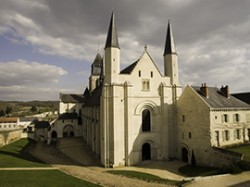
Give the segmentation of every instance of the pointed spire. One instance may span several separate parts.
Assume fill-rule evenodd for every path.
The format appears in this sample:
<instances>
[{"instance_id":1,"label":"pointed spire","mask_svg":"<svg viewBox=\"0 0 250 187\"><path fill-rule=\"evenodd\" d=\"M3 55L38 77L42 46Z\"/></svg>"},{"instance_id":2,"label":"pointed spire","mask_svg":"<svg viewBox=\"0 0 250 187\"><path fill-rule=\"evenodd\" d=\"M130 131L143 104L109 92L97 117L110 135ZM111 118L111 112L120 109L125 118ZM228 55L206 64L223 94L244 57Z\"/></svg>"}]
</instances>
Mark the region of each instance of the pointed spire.
<instances>
[{"instance_id":1,"label":"pointed spire","mask_svg":"<svg viewBox=\"0 0 250 187\"><path fill-rule=\"evenodd\" d=\"M108 32L106 43L105 48L114 47L119 48L118 38L117 33L117 31L115 23L115 17L114 12L112 12L111 19Z\"/></svg>"},{"instance_id":2,"label":"pointed spire","mask_svg":"<svg viewBox=\"0 0 250 187\"><path fill-rule=\"evenodd\" d=\"M168 54L176 54L176 50L173 37L172 29L171 25L170 20L168 21L167 36L166 34L165 48L163 56L164 56Z\"/></svg>"}]
</instances>

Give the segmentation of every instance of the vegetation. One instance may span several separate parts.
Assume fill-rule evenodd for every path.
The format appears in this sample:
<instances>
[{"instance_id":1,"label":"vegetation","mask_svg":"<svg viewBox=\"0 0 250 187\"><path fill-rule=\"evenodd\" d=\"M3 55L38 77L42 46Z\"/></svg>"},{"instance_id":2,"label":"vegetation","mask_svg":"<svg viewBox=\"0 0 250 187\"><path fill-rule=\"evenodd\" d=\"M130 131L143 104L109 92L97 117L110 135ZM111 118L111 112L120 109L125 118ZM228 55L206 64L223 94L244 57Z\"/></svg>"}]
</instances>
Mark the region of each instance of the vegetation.
<instances>
[{"instance_id":1,"label":"vegetation","mask_svg":"<svg viewBox=\"0 0 250 187\"><path fill-rule=\"evenodd\" d=\"M21 139L17 141L8 145L4 146L0 148L0 167L49 167L49 165L44 163L41 161L35 158L26 151L28 147L30 147L34 142L30 141L32 140L25 139Z\"/></svg>"},{"instance_id":2,"label":"vegetation","mask_svg":"<svg viewBox=\"0 0 250 187\"><path fill-rule=\"evenodd\" d=\"M187 166L180 167L178 171L182 174L189 177L204 176L208 176L221 174L223 172L219 169L210 167L199 166L185 165Z\"/></svg>"},{"instance_id":3,"label":"vegetation","mask_svg":"<svg viewBox=\"0 0 250 187\"><path fill-rule=\"evenodd\" d=\"M36 170L32 171L0 171L0 180L2 185L3 183L5 187L25 187L29 186L44 187L44 186L49 187L53 187L57 186L64 187L72 186L77 187L97 187L100 185L93 184L88 182L68 175L58 170Z\"/></svg>"},{"instance_id":4,"label":"vegetation","mask_svg":"<svg viewBox=\"0 0 250 187\"><path fill-rule=\"evenodd\" d=\"M227 150L240 153L244 154L244 160L245 160L250 162L250 144L243 144L245 145L241 145L233 147L227 148Z\"/></svg>"},{"instance_id":5,"label":"vegetation","mask_svg":"<svg viewBox=\"0 0 250 187\"><path fill-rule=\"evenodd\" d=\"M12 101L0 101L0 117L3 116L9 115L13 116L22 117L24 116L36 114L51 111L58 111L59 103L58 101L30 101L26 102Z\"/></svg>"},{"instance_id":6,"label":"vegetation","mask_svg":"<svg viewBox=\"0 0 250 187\"><path fill-rule=\"evenodd\" d=\"M228 148L226 149L234 152L236 152L244 154L243 160L241 160L235 164L232 168L234 172L235 173L239 173L243 171L250 171L250 144L245 144L241 145Z\"/></svg>"},{"instance_id":7,"label":"vegetation","mask_svg":"<svg viewBox=\"0 0 250 187\"><path fill-rule=\"evenodd\" d=\"M150 182L154 182L166 184L172 185L179 186L185 183L185 181L177 181L173 180L165 179L162 178L151 174L140 172L135 171L121 170L111 170L106 172L117 175L125 176L130 178L134 178Z\"/></svg>"},{"instance_id":8,"label":"vegetation","mask_svg":"<svg viewBox=\"0 0 250 187\"><path fill-rule=\"evenodd\" d=\"M76 187L80 186L93 187L97 187L100 185L93 184L83 180L73 177L62 172L58 170L0 170L0 176L1 186L10 187L19 187L34 186L41 187L45 186L50 187L58 186L63 187L72 186ZM6 146L0 148L0 167L42 167L50 167L50 165L44 163L28 154L27 150L34 142L30 141L26 139L22 139Z\"/></svg>"}]
</instances>

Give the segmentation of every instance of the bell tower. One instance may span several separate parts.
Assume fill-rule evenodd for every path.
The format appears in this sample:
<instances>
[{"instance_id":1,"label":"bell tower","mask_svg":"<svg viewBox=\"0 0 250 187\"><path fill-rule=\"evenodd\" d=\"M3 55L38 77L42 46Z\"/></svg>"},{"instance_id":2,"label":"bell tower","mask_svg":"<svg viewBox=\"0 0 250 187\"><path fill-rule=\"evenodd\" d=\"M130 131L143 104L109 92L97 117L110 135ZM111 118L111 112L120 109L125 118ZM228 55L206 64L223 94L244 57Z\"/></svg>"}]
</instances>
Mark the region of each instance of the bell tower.
<instances>
[{"instance_id":1,"label":"bell tower","mask_svg":"<svg viewBox=\"0 0 250 187\"><path fill-rule=\"evenodd\" d=\"M178 57L175 46L173 36L172 29L170 21L168 23L166 39L165 44L164 55L163 53L164 59L164 75L168 77L170 77L170 84L173 85L179 85L178 68Z\"/></svg>"},{"instance_id":2,"label":"bell tower","mask_svg":"<svg viewBox=\"0 0 250 187\"><path fill-rule=\"evenodd\" d=\"M105 65L104 78L104 83L110 84L118 81L118 75L120 72L120 50L118 41L117 28L116 30L115 17L114 12L112 12L109 28L107 37L106 41L105 50L105 62L104 67Z\"/></svg>"}]
</instances>

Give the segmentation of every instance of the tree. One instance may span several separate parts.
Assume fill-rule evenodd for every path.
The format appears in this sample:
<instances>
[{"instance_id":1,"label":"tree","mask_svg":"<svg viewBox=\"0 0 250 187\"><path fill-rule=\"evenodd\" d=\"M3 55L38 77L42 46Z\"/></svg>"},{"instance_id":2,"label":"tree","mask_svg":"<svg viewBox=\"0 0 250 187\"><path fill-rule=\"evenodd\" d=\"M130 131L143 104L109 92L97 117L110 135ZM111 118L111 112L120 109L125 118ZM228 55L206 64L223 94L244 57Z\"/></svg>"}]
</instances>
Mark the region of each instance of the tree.
<instances>
[{"instance_id":1,"label":"tree","mask_svg":"<svg viewBox=\"0 0 250 187\"><path fill-rule=\"evenodd\" d=\"M12 108L8 106L7 106L5 110L6 115L9 116L11 114L12 110Z\"/></svg>"},{"instance_id":2,"label":"tree","mask_svg":"<svg viewBox=\"0 0 250 187\"><path fill-rule=\"evenodd\" d=\"M5 116L5 112L2 108L2 110L0 110L0 117L1 117Z\"/></svg>"},{"instance_id":3,"label":"tree","mask_svg":"<svg viewBox=\"0 0 250 187\"><path fill-rule=\"evenodd\" d=\"M30 110L32 112L37 112L38 110L36 106L32 106Z\"/></svg>"}]
</instances>

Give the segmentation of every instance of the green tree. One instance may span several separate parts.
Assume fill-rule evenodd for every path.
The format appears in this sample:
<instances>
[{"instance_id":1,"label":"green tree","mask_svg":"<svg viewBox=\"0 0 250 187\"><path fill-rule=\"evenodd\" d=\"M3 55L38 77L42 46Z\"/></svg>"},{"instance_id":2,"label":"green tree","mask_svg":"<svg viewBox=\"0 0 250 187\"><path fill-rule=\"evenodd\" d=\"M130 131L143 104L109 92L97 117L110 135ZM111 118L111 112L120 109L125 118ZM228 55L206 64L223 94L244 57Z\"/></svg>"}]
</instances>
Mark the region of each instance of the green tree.
<instances>
[{"instance_id":1,"label":"green tree","mask_svg":"<svg viewBox=\"0 0 250 187\"><path fill-rule=\"evenodd\" d=\"M0 117L1 117L5 116L5 112L2 108L2 110L0 110Z\"/></svg>"},{"instance_id":2,"label":"green tree","mask_svg":"<svg viewBox=\"0 0 250 187\"><path fill-rule=\"evenodd\" d=\"M12 111L12 107L8 106L7 106L5 110L6 115L9 116L10 115Z\"/></svg>"},{"instance_id":3,"label":"green tree","mask_svg":"<svg viewBox=\"0 0 250 187\"><path fill-rule=\"evenodd\" d=\"M36 106L32 106L30 110L32 112L37 112L38 110Z\"/></svg>"}]
</instances>

